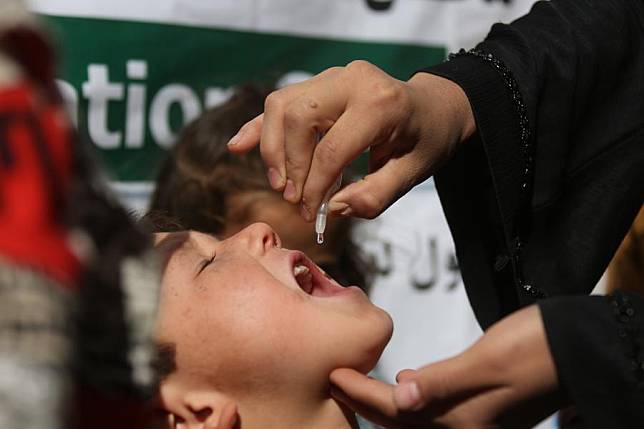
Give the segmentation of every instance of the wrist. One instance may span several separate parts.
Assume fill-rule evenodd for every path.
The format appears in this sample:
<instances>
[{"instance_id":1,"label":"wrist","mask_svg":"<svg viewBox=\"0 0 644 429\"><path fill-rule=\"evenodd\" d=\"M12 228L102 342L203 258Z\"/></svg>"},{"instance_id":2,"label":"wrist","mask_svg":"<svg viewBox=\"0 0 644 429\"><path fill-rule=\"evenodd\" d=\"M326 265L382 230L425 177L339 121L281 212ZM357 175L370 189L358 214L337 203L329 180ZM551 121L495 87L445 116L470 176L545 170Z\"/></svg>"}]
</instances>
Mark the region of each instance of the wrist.
<instances>
[{"instance_id":1,"label":"wrist","mask_svg":"<svg viewBox=\"0 0 644 429\"><path fill-rule=\"evenodd\" d=\"M426 72L418 72L407 83L417 95L417 104L425 105L431 116L422 119L428 123L435 123L438 118L447 129L447 135L453 139L456 146L471 137L477 129L471 106L466 94L459 85L448 79ZM417 109L421 111L426 109Z\"/></svg>"}]
</instances>

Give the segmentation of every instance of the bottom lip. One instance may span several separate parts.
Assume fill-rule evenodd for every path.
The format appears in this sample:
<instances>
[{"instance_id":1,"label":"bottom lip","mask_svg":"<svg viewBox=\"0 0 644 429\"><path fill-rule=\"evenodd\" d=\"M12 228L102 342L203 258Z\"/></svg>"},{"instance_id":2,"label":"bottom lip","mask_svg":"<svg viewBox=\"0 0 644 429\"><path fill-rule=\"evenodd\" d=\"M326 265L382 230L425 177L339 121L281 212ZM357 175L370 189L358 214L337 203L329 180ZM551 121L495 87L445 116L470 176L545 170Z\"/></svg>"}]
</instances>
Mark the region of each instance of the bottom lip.
<instances>
[{"instance_id":1,"label":"bottom lip","mask_svg":"<svg viewBox=\"0 0 644 429\"><path fill-rule=\"evenodd\" d=\"M336 296L345 294L353 292L352 288L356 287L344 287L330 280L323 276L326 281L320 282L314 281L314 286L312 290L310 295L316 297L320 297L324 298Z\"/></svg>"},{"instance_id":2,"label":"bottom lip","mask_svg":"<svg viewBox=\"0 0 644 429\"><path fill-rule=\"evenodd\" d=\"M363 290L356 286L343 286L341 285L331 278L329 278L318 268L314 277L314 286L310 294L311 296L325 298L357 294L366 296Z\"/></svg>"},{"instance_id":3,"label":"bottom lip","mask_svg":"<svg viewBox=\"0 0 644 429\"><path fill-rule=\"evenodd\" d=\"M346 286L348 287L341 286L337 286L336 289L329 294L324 296L334 296L350 294L358 293L359 294L364 295L364 291L360 288L357 286Z\"/></svg>"}]
</instances>

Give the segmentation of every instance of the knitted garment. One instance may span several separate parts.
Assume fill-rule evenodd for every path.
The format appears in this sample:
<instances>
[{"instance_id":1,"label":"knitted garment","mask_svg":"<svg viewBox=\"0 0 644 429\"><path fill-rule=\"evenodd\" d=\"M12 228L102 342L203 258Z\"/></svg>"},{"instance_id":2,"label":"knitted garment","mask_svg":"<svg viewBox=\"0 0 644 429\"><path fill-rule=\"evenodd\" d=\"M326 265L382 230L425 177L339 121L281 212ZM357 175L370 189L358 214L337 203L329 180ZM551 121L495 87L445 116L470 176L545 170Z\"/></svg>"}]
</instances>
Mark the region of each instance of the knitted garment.
<instances>
[{"instance_id":1,"label":"knitted garment","mask_svg":"<svg viewBox=\"0 0 644 429\"><path fill-rule=\"evenodd\" d=\"M71 147L69 143L69 132L60 106L42 99L32 85L23 79L8 87L0 88L0 254L19 265L28 266L45 273L67 288L73 288L80 269L78 258L71 251L67 238L67 229L64 223L65 196L71 177Z\"/></svg>"},{"instance_id":2,"label":"knitted garment","mask_svg":"<svg viewBox=\"0 0 644 429\"><path fill-rule=\"evenodd\" d=\"M80 141L66 116L54 79L55 61L49 45L17 0L0 1L0 427L68 428L73 417L75 428L134 427L148 396L155 385L153 336L159 283L159 268L147 237L137 229L129 215L110 194L87 146Z\"/></svg>"},{"instance_id":3,"label":"knitted garment","mask_svg":"<svg viewBox=\"0 0 644 429\"><path fill-rule=\"evenodd\" d=\"M80 269L80 262L69 247L64 220L65 193L72 175L70 131L62 114L62 106L52 89L51 66L41 67L52 59L46 43L36 31L21 2L9 0L0 5L0 409L0 427L65 428L69 417L72 386L72 364L74 356L74 316L77 300L73 292Z\"/></svg>"},{"instance_id":4,"label":"knitted garment","mask_svg":"<svg viewBox=\"0 0 644 429\"><path fill-rule=\"evenodd\" d=\"M23 428L52 429L65 428L71 396L71 376L74 342L73 314L76 303L75 296L62 288L49 278L37 272L0 261L0 428Z\"/></svg>"}]
</instances>

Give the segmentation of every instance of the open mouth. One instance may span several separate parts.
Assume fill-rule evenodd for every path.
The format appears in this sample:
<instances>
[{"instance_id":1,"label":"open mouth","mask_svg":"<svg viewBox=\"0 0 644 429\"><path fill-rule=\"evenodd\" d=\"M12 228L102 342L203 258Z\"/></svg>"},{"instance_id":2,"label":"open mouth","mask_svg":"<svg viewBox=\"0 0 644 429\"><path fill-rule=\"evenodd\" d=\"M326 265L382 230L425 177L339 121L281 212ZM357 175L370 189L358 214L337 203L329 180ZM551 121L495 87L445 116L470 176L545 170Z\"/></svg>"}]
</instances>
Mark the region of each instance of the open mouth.
<instances>
[{"instance_id":1,"label":"open mouth","mask_svg":"<svg viewBox=\"0 0 644 429\"><path fill-rule=\"evenodd\" d=\"M303 291L312 296L321 297L330 297L347 291L347 288L343 287L333 280L329 278L311 261L302 253L296 252L291 259L292 272L296 283Z\"/></svg>"}]
</instances>

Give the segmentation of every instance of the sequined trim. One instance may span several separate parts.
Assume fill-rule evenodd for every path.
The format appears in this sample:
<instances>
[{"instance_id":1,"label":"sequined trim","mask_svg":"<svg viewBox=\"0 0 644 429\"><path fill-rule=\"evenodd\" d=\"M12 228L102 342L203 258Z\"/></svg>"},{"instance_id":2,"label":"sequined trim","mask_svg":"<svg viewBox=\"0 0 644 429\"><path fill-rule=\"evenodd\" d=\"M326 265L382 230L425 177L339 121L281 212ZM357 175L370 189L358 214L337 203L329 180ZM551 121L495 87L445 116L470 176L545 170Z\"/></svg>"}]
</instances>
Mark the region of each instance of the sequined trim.
<instances>
[{"instance_id":1,"label":"sequined trim","mask_svg":"<svg viewBox=\"0 0 644 429\"><path fill-rule=\"evenodd\" d=\"M504 63L489 53L474 49L468 51L461 49L458 53L449 55L448 61L466 55L477 57L495 68L503 79L509 91L517 113L520 130L520 142L523 161L523 173L520 188L520 199L517 216L517 223L513 245L514 247L512 254L516 269L517 283L525 292L538 299L548 297L544 291L530 284L525 280L520 257L526 241L527 232L529 228L530 218L534 163L534 150L526 107L519 89L518 85L511 72Z\"/></svg>"},{"instance_id":2,"label":"sequined trim","mask_svg":"<svg viewBox=\"0 0 644 429\"><path fill-rule=\"evenodd\" d=\"M632 305L628 296L618 292L609 297L615 318L618 322L619 327L618 334L632 371L635 377L640 384L644 383L644 350L639 338L640 330L637 324L633 323L636 316L636 312Z\"/></svg>"}]
</instances>

